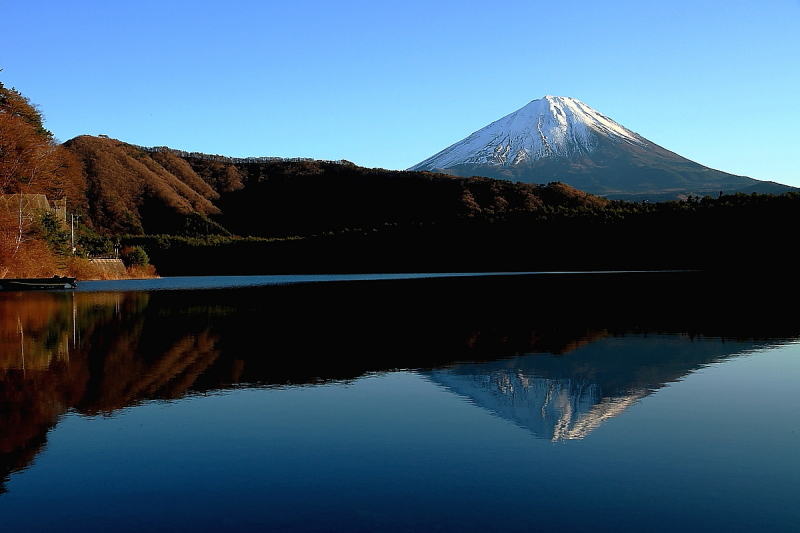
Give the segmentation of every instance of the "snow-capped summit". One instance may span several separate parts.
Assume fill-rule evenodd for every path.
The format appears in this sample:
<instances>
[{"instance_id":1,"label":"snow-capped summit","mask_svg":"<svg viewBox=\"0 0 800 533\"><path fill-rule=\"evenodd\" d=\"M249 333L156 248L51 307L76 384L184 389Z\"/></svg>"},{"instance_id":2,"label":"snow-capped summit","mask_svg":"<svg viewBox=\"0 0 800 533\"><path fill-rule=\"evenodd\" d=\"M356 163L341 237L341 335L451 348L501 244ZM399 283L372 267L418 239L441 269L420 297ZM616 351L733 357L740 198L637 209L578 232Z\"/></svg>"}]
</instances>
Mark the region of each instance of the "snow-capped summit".
<instances>
[{"instance_id":1,"label":"snow-capped summit","mask_svg":"<svg viewBox=\"0 0 800 533\"><path fill-rule=\"evenodd\" d=\"M630 143L641 146L647 146L646 140L575 98L548 96L535 100L518 110L494 122L408 170L443 169L463 164L515 165L534 162L547 157L569 157L592 153L598 146L598 134L617 142Z\"/></svg>"},{"instance_id":2,"label":"snow-capped summit","mask_svg":"<svg viewBox=\"0 0 800 533\"><path fill-rule=\"evenodd\" d=\"M431 171L466 177L481 176L530 183L544 183L560 181L590 193L629 199L674 199L691 195L717 194L721 190L727 193L739 191L780 193L793 188L778 184L730 174L693 162L648 140L578 100L570 97L545 96L494 122L408 169L412 171ZM686 135L691 135L691 124L687 124Z\"/></svg>"}]
</instances>

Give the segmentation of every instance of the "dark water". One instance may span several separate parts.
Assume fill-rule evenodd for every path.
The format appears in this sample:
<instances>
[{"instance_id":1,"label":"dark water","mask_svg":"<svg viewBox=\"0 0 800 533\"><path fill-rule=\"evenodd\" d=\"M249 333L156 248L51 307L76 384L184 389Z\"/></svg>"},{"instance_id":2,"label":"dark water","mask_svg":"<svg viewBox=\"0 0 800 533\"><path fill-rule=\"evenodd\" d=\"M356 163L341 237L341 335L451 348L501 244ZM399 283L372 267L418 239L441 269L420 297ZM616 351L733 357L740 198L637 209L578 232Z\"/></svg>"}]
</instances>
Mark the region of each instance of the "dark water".
<instances>
[{"instance_id":1,"label":"dark water","mask_svg":"<svg viewBox=\"0 0 800 533\"><path fill-rule=\"evenodd\" d=\"M501 276L322 283L194 279L205 290L193 290L181 279L166 287L84 284L77 293L5 293L0 296L0 511L3 531L705 531L795 531L800 517L800 347L795 319L771 312L760 294L707 295L708 280L687 275L657 276Z\"/></svg>"}]
</instances>

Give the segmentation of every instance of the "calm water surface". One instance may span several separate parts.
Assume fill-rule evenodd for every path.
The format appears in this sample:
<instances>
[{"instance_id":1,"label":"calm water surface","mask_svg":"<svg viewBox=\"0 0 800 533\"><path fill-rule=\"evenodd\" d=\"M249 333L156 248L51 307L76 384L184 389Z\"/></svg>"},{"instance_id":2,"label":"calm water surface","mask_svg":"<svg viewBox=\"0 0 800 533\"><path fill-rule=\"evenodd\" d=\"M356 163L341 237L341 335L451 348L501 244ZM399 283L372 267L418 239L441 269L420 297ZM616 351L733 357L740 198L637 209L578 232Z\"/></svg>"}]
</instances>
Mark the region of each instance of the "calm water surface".
<instances>
[{"instance_id":1,"label":"calm water surface","mask_svg":"<svg viewBox=\"0 0 800 533\"><path fill-rule=\"evenodd\" d=\"M682 329L647 306L591 307L584 287L555 301L537 279L478 279L265 286L176 291L112 290L67 293L0 294L0 512L4 531L747 531L795 531L800 517L800 346L793 331L769 335L723 330L694 323Z\"/></svg>"}]
</instances>

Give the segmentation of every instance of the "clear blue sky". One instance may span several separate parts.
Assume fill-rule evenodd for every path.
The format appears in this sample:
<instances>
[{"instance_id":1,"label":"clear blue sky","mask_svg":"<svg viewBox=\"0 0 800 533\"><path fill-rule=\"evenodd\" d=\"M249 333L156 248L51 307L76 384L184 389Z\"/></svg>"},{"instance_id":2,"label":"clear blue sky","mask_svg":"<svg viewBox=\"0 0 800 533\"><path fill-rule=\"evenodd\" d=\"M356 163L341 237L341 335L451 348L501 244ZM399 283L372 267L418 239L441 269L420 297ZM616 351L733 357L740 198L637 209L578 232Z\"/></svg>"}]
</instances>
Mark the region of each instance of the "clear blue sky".
<instances>
[{"instance_id":1,"label":"clear blue sky","mask_svg":"<svg viewBox=\"0 0 800 533\"><path fill-rule=\"evenodd\" d=\"M361 0L226 1L172 0L117 2L105 0L0 0L0 82L18 89L42 107L48 126L61 141L83 134L104 134L135 144L237 156L269 156L347 159L365 167L407 168L534 99L548 94L574 97L656 143L700 163L732 173L800 187L800 0L547 1Z\"/></svg>"}]
</instances>

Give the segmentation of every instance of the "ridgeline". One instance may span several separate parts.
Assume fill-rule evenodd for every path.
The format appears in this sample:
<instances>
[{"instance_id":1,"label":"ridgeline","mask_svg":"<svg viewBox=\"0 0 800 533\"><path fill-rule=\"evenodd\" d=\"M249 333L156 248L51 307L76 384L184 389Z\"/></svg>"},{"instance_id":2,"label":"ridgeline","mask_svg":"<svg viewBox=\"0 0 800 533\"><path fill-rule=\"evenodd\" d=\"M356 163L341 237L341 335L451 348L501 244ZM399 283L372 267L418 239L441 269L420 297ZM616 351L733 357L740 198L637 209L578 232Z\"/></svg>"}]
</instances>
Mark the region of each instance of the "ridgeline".
<instances>
[{"instance_id":1,"label":"ridgeline","mask_svg":"<svg viewBox=\"0 0 800 533\"><path fill-rule=\"evenodd\" d=\"M165 147L144 148L105 137L80 136L59 145L43 127L39 110L18 92L0 87L0 194L23 198L44 194L51 203L66 201L65 210L76 217L74 254L64 219L59 223L46 213L23 213L22 207L0 209L0 265L3 276L71 274L86 278L93 275L79 259L122 252L129 264L142 268L152 261L161 275L225 275L297 273L636 270L707 270L737 274L789 269L784 249L786 229L797 227L800 210L800 194L723 194L657 203L613 201L583 192L559 182L537 185L480 177L458 177L422 171L396 171L360 167L347 161L273 158L236 158L178 151Z\"/></svg>"},{"instance_id":2,"label":"ridgeline","mask_svg":"<svg viewBox=\"0 0 800 533\"><path fill-rule=\"evenodd\" d=\"M143 247L163 275L377 272L587 270L661 270L670 269L744 271L787 268L779 251L786 242L778 228L795 227L800 211L800 195L789 193L780 196L741 193L658 203L613 201L582 192L558 182L538 186L480 177L462 178L426 172L411 172L364 168L345 161L268 158L237 159L158 148L135 147L109 139L81 137L65 144L86 162L92 221L114 220L115 227L99 227L99 231L125 231L124 244ZM140 194L115 205L120 211L107 215L98 206L109 205L102 190L115 180ZM96 163L111 154L124 163L114 172ZM122 172L119 168L148 169L146 173ZM129 226L120 228L120 221L129 221Z\"/></svg>"}]
</instances>

